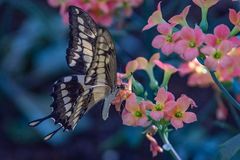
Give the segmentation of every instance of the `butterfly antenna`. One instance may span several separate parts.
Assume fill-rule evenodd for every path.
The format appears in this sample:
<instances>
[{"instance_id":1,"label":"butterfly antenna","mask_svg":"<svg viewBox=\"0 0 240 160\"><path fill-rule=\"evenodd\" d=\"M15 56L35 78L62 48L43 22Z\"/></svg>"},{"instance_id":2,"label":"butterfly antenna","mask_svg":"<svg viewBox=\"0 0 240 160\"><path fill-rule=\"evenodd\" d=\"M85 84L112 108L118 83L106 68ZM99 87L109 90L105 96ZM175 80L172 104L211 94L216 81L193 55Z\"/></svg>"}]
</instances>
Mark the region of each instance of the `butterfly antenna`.
<instances>
[{"instance_id":1,"label":"butterfly antenna","mask_svg":"<svg viewBox=\"0 0 240 160\"><path fill-rule=\"evenodd\" d=\"M44 137L44 141L47 141L53 137L59 130L63 128L63 126L60 127L47 135Z\"/></svg>"},{"instance_id":2,"label":"butterfly antenna","mask_svg":"<svg viewBox=\"0 0 240 160\"><path fill-rule=\"evenodd\" d=\"M46 117L34 120L30 122L29 123L28 125L32 127L34 127L38 125L45 120L50 118L53 116L51 114L47 116Z\"/></svg>"}]
</instances>

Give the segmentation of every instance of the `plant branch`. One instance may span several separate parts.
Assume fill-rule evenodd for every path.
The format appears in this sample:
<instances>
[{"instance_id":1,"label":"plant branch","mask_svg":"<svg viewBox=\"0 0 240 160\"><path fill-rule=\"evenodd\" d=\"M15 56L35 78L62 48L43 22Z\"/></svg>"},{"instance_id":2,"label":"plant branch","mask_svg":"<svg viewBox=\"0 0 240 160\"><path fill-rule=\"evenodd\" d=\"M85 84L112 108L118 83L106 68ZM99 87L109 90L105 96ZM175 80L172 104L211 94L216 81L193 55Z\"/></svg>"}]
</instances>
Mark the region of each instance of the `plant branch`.
<instances>
[{"instance_id":1,"label":"plant branch","mask_svg":"<svg viewBox=\"0 0 240 160\"><path fill-rule=\"evenodd\" d=\"M168 150L172 156L175 160L181 160L180 156L178 154L169 141L168 138L167 134L165 133L168 133L162 130L158 130L159 135L161 138L164 144L165 145L170 149Z\"/></svg>"}]
</instances>

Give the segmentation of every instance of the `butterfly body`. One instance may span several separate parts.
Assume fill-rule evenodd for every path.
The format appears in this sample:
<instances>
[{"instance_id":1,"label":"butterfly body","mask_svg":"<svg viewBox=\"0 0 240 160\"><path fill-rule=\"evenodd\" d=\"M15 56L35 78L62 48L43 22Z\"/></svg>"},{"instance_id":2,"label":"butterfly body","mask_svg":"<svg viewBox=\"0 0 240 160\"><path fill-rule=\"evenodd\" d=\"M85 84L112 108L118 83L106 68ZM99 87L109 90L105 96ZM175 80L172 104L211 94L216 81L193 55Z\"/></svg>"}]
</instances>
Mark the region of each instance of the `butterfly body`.
<instances>
[{"instance_id":1,"label":"butterfly body","mask_svg":"<svg viewBox=\"0 0 240 160\"><path fill-rule=\"evenodd\" d=\"M44 139L46 140L50 139L53 135L61 129L67 130L72 130L76 127L77 123L82 117L85 114L100 101L104 100L103 115L104 120L108 117L108 112L111 102L115 97L119 89L119 88L116 84L116 72L117 72L115 48L110 33L105 28L98 26L88 14L79 8L70 5L69 10L70 36L69 45L67 49L66 59L68 66L78 74L64 77L54 83L52 92L53 102L51 106L53 110L51 114L44 118L32 121L29 125L31 126L35 126L39 124L44 120L50 118L54 119L55 124L60 124L60 128L47 135Z\"/></svg>"}]
</instances>

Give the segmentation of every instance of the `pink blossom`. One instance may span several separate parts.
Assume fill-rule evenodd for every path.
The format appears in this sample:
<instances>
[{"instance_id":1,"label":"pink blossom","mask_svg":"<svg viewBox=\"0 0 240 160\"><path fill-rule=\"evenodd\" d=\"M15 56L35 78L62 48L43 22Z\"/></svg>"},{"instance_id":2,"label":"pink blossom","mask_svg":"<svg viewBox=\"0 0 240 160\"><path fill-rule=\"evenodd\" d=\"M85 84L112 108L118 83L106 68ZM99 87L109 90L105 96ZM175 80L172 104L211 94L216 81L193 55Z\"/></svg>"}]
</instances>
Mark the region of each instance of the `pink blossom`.
<instances>
[{"instance_id":1,"label":"pink blossom","mask_svg":"<svg viewBox=\"0 0 240 160\"><path fill-rule=\"evenodd\" d=\"M176 43L175 48L175 52L179 54L183 59L188 61L192 60L198 56L199 55L198 46L199 48L202 44L204 39L204 35L202 31L199 27L197 27L194 29L187 27L183 27L181 31L180 32L181 39Z\"/></svg>"},{"instance_id":2,"label":"pink blossom","mask_svg":"<svg viewBox=\"0 0 240 160\"><path fill-rule=\"evenodd\" d=\"M157 28L160 35L158 35L153 39L152 44L153 47L159 49L163 50L161 51L166 55L170 55L173 51L174 53L175 44L176 42L179 38L179 32L173 33L173 26L167 23L161 23L163 24L159 24Z\"/></svg>"},{"instance_id":3,"label":"pink blossom","mask_svg":"<svg viewBox=\"0 0 240 160\"><path fill-rule=\"evenodd\" d=\"M224 67L220 65L218 67L216 70L216 74L217 74L220 81L230 81L234 78L236 77L240 77L240 48L234 48L229 52L226 54L228 55L231 62L232 63L228 63L226 67L225 65Z\"/></svg>"},{"instance_id":4,"label":"pink blossom","mask_svg":"<svg viewBox=\"0 0 240 160\"><path fill-rule=\"evenodd\" d=\"M133 61L129 61L126 66L125 71L127 75L129 75L135 72L138 68L138 62L135 60L131 60Z\"/></svg>"},{"instance_id":5,"label":"pink blossom","mask_svg":"<svg viewBox=\"0 0 240 160\"><path fill-rule=\"evenodd\" d=\"M166 72L169 72L167 73L172 74L178 71L177 68L176 68L170 64L164 63L159 60L155 60L154 63L160 68Z\"/></svg>"},{"instance_id":6,"label":"pink blossom","mask_svg":"<svg viewBox=\"0 0 240 160\"><path fill-rule=\"evenodd\" d=\"M161 6L161 2L159 2L158 5L157 10L152 13L152 14L148 19L148 24L143 27L143 31L147 30L155 26L156 25L161 23L165 21L164 20L162 16Z\"/></svg>"},{"instance_id":7,"label":"pink blossom","mask_svg":"<svg viewBox=\"0 0 240 160\"><path fill-rule=\"evenodd\" d=\"M122 113L122 116L123 124L130 126L141 126L145 127L150 124L147 118L146 113L147 106L146 103L148 102L143 101L139 104L137 103L136 96L133 92L126 101L126 104L124 109Z\"/></svg>"},{"instance_id":8,"label":"pink blossom","mask_svg":"<svg viewBox=\"0 0 240 160\"><path fill-rule=\"evenodd\" d=\"M157 154L163 152L163 150L158 144L155 138L150 134L146 134L147 139L150 141L150 150L152 153L153 157L157 156Z\"/></svg>"},{"instance_id":9,"label":"pink blossom","mask_svg":"<svg viewBox=\"0 0 240 160\"><path fill-rule=\"evenodd\" d=\"M186 18L189 12L189 10L191 6L190 5L186 7L185 7L183 11L178 15L173 16L169 21L169 23L170 23L174 25L180 24L180 25L184 26L188 26L187 23Z\"/></svg>"},{"instance_id":10,"label":"pink blossom","mask_svg":"<svg viewBox=\"0 0 240 160\"><path fill-rule=\"evenodd\" d=\"M193 0L193 2L201 8L203 8L207 9L211 7L220 1L218 0Z\"/></svg>"},{"instance_id":11,"label":"pink blossom","mask_svg":"<svg viewBox=\"0 0 240 160\"><path fill-rule=\"evenodd\" d=\"M195 59L195 60L185 63L181 64L178 69L180 76L184 76L188 74L189 74L188 80L187 83L190 86L207 87L213 83L211 76L208 71L206 67L202 65Z\"/></svg>"},{"instance_id":12,"label":"pink blossom","mask_svg":"<svg viewBox=\"0 0 240 160\"><path fill-rule=\"evenodd\" d=\"M231 61L230 57L227 53L232 50L233 44L233 43L227 40L223 40L221 44L215 47L210 46L206 46L201 49L201 52L205 54L206 56L205 64L208 68L212 70L216 70L216 69L220 64L222 67L226 67Z\"/></svg>"},{"instance_id":13,"label":"pink blossom","mask_svg":"<svg viewBox=\"0 0 240 160\"><path fill-rule=\"evenodd\" d=\"M135 72L137 70L147 70L151 68L155 65L154 61L160 58L160 54L158 53L154 53L156 54L153 54L151 58L148 61L147 59L143 57L139 57L134 60L128 62L127 67L126 65L126 69L125 69L127 74Z\"/></svg>"},{"instance_id":14,"label":"pink blossom","mask_svg":"<svg viewBox=\"0 0 240 160\"><path fill-rule=\"evenodd\" d=\"M237 12L233 9L229 9L229 18L231 23L234 24L240 31L240 12Z\"/></svg>"},{"instance_id":15,"label":"pink blossom","mask_svg":"<svg viewBox=\"0 0 240 160\"><path fill-rule=\"evenodd\" d=\"M168 113L171 118L170 120L172 125L177 129L183 127L183 122L186 123L191 123L197 120L196 114L192 112L187 112L188 108L191 106L196 106L195 102L190 98L185 95L181 95L181 97L177 99L175 106L171 109Z\"/></svg>"},{"instance_id":16,"label":"pink blossom","mask_svg":"<svg viewBox=\"0 0 240 160\"><path fill-rule=\"evenodd\" d=\"M163 88L163 87L159 89L156 98L155 96L156 105L152 106L151 110L150 115L154 120L158 121L163 118L164 118L165 115L167 111L169 111L171 107L175 105L174 99L175 99L173 94L172 93L167 91Z\"/></svg>"},{"instance_id":17,"label":"pink blossom","mask_svg":"<svg viewBox=\"0 0 240 160\"><path fill-rule=\"evenodd\" d=\"M220 44L223 40L227 40L230 35L230 30L226 25L222 24L221 24L217 26L216 26L214 30L214 35L212 34L207 34L205 37L205 43L208 45L212 46L216 46Z\"/></svg>"}]
</instances>

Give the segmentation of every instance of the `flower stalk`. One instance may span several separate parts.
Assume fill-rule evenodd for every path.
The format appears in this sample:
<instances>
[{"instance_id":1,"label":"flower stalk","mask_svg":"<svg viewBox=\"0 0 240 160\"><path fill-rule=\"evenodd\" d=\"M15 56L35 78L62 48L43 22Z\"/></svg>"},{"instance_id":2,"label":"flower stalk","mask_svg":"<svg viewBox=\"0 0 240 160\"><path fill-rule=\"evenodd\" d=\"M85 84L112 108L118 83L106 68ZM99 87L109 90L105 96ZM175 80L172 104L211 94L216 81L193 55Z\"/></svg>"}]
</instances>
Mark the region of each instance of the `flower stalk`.
<instances>
[{"instance_id":1,"label":"flower stalk","mask_svg":"<svg viewBox=\"0 0 240 160\"><path fill-rule=\"evenodd\" d=\"M165 130L167 129L165 128L161 130L159 128L158 133L162 140L165 146L167 146L168 149L166 150L169 151L169 152L174 159L175 160L181 160L180 156L178 154L174 148L173 147L171 143L169 142L167 132Z\"/></svg>"}]
</instances>

